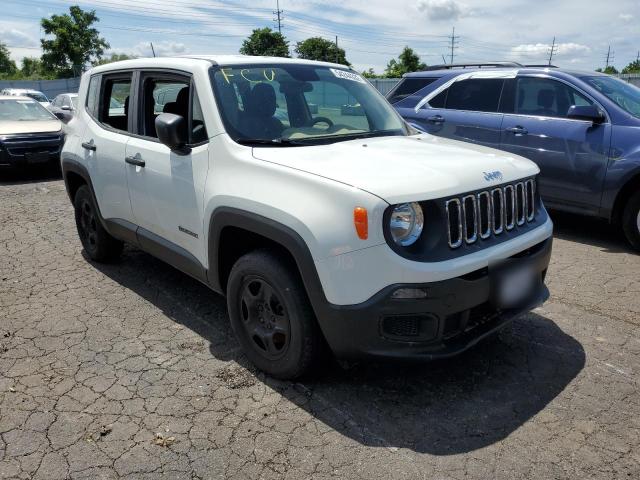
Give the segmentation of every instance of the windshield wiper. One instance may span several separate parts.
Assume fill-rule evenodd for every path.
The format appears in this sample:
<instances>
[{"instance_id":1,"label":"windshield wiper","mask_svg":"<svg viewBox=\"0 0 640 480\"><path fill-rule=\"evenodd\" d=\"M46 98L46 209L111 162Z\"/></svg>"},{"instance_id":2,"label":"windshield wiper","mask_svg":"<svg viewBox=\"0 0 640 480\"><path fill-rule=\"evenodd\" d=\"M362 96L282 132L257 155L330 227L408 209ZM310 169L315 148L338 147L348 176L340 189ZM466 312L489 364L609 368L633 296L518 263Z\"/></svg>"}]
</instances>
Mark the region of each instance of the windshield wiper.
<instances>
[{"instance_id":1,"label":"windshield wiper","mask_svg":"<svg viewBox=\"0 0 640 480\"><path fill-rule=\"evenodd\" d=\"M238 144L249 145L258 145L281 146L297 146L306 145L304 142L288 139L281 138L268 140L270 139L239 138L235 140Z\"/></svg>"}]
</instances>

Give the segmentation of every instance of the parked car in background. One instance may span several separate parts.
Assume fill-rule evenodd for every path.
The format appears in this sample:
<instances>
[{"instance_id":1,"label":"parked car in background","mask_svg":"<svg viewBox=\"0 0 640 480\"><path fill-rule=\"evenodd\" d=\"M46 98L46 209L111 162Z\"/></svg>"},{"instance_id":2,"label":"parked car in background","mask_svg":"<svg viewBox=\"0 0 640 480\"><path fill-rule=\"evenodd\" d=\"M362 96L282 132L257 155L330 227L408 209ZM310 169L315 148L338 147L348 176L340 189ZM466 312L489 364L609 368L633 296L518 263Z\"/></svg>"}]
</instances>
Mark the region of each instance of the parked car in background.
<instances>
[{"instance_id":1,"label":"parked car in background","mask_svg":"<svg viewBox=\"0 0 640 480\"><path fill-rule=\"evenodd\" d=\"M0 169L51 166L59 166L60 153L64 140L61 121L39 103L31 98L23 97L0 95Z\"/></svg>"},{"instance_id":2,"label":"parked car in background","mask_svg":"<svg viewBox=\"0 0 640 480\"><path fill-rule=\"evenodd\" d=\"M50 104L50 100L41 92L36 90L30 89L4 88L0 93L0 95L17 96L29 97L35 100L41 104L44 108L49 108Z\"/></svg>"},{"instance_id":3,"label":"parked car in background","mask_svg":"<svg viewBox=\"0 0 640 480\"><path fill-rule=\"evenodd\" d=\"M78 94L74 93L65 93L58 95L53 99L49 108L64 124L68 123L75 113Z\"/></svg>"},{"instance_id":4,"label":"parked car in background","mask_svg":"<svg viewBox=\"0 0 640 480\"><path fill-rule=\"evenodd\" d=\"M492 149L434 138L409 127L371 84L347 66L306 60L243 56L204 56L126 60L93 68L82 76L78 112L70 122L62 157L62 169L69 197L75 208L77 232L88 257L96 261L114 261L127 241L180 269L227 298L231 326L249 359L264 371L281 378L296 378L319 363L325 344L340 358L362 357L431 359L459 354L548 297L544 282L552 247L552 223L536 191L537 166L528 160ZM353 98L359 107L344 116L334 98ZM124 110L105 108L115 97ZM332 98L316 94L330 90L337 94ZM311 113L311 99L320 113Z\"/></svg>"},{"instance_id":5,"label":"parked car in background","mask_svg":"<svg viewBox=\"0 0 640 480\"><path fill-rule=\"evenodd\" d=\"M501 149L529 158L540 166L539 189L545 203L550 208L600 217L622 226L628 240L636 249L640 249L640 89L608 75L546 67L528 67L513 63L463 64L432 67L424 71L407 74L386 97L406 120L420 130L436 135Z\"/></svg>"}]
</instances>

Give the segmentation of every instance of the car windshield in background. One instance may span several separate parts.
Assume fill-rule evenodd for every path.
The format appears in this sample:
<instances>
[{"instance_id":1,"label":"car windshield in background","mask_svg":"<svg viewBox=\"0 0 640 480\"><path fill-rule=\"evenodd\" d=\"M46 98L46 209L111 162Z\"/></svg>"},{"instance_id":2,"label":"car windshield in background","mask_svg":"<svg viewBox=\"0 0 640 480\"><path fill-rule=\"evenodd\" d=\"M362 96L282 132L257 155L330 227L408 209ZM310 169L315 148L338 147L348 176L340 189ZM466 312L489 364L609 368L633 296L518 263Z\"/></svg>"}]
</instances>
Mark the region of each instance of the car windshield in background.
<instances>
[{"instance_id":1,"label":"car windshield in background","mask_svg":"<svg viewBox=\"0 0 640 480\"><path fill-rule=\"evenodd\" d=\"M586 77L582 79L592 86L597 90L633 116L640 118L640 88L615 78L600 76Z\"/></svg>"},{"instance_id":2,"label":"car windshield in background","mask_svg":"<svg viewBox=\"0 0 640 480\"><path fill-rule=\"evenodd\" d=\"M49 101L45 95L40 93L30 92L28 92L23 95L29 97L39 102L47 102Z\"/></svg>"},{"instance_id":3,"label":"car windshield in background","mask_svg":"<svg viewBox=\"0 0 640 480\"><path fill-rule=\"evenodd\" d=\"M7 99L3 100L0 100L0 121L4 122L13 121L29 121L54 120L55 118L52 114L37 102L33 100L19 99Z\"/></svg>"},{"instance_id":4,"label":"car windshield in background","mask_svg":"<svg viewBox=\"0 0 640 480\"><path fill-rule=\"evenodd\" d=\"M222 116L228 133L236 142L245 143L284 145L326 143L363 137L399 135L406 135L410 132L395 111L375 89L359 75L346 70L312 65L278 64L274 65L221 67L212 72L212 80Z\"/></svg>"},{"instance_id":5,"label":"car windshield in background","mask_svg":"<svg viewBox=\"0 0 640 480\"><path fill-rule=\"evenodd\" d=\"M72 104L74 110L77 109L77 105L78 97L76 96L72 96L74 97L70 97Z\"/></svg>"}]
</instances>

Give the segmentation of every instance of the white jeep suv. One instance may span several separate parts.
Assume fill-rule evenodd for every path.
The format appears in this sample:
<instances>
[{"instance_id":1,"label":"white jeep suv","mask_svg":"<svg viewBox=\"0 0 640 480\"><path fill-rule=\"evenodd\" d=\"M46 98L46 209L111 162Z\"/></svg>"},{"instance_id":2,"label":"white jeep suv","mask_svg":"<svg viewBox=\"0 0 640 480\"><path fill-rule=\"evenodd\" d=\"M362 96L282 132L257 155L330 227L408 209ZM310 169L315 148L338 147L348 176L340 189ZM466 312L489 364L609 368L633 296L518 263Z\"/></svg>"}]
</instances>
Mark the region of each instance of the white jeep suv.
<instances>
[{"instance_id":1,"label":"white jeep suv","mask_svg":"<svg viewBox=\"0 0 640 480\"><path fill-rule=\"evenodd\" d=\"M381 357L429 359L449 356L463 351L548 296L544 280L551 252L552 225L536 190L537 167L531 161L506 153L422 134L409 127L378 92L358 74L343 65L278 58L235 56L206 56L128 60L94 68L82 76L77 112L70 124L61 160L65 183L75 209L78 232L87 255L95 261L110 261L119 256L125 241L165 261L227 297L231 326L250 360L266 372L282 378L295 378L311 369L327 345L338 358Z\"/></svg>"}]
</instances>

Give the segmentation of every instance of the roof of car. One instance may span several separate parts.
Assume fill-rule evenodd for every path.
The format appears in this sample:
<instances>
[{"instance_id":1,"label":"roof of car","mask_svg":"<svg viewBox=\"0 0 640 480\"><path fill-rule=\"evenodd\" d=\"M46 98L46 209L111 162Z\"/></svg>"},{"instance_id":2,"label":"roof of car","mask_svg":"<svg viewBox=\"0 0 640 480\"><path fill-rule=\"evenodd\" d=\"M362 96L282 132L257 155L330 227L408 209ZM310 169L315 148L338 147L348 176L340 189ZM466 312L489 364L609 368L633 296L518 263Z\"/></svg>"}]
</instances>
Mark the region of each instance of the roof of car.
<instances>
[{"instance_id":1,"label":"roof of car","mask_svg":"<svg viewBox=\"0 0 640 480\"><path fill-rule=\"evenodd\" d=\"M402 76L408 78L439 77L451 75L452 76L477 71L510 70L515 70L519 73L526 73L539 74L543 73L550 74L559 73L559 76L565 75L577 77L594 76L606 76L606 74L593 71L585 71L552 67L515 67L501 66L499 67L480 67L458 68L445 68L438 70L427 70L408 73Z\"/></svg>"},{"instance_id":2,"label":"roof of car","mask_svg":"<svg viewBox=\"0 0 640 480\"><path fill-rule=\"evenodd\" d=\"M208 64L226 66L253 64L259 65L270 64L305 64L331 67L348 68L343 65L334 63L278 57L236 55L191 55L187 56L163 57L130 59L98 66L91 70L93 73L97 73L109 71L116 69L129 68L141 68L158 67L162 68L177 67L188 67L193 66L194 62L208 62Z\"/></svg>"},{"instance_id":3,"label":"roof of car","mask_svg":"<svg viewBox=\"0 0 640 480\"><path fill-rule=\"evenodd\" d=\"M3 90L6 91L18 93L43 93L39 91L34 89L16 88L7 88Z\"/></svg>"},{"instance_id":4,"label":"roof of car","mask_svg":"<svg viewBox=\"0 0 640 480\"><path fill-rule=\"evenodd\" d=\"M17 100L36 101L31 98L26 96L8 95L0 95L0 100L12 100L17 101Z\"/></svg>"}]
</instances>

